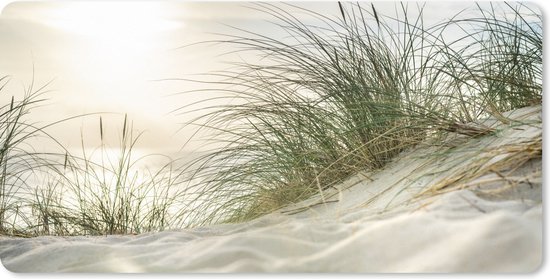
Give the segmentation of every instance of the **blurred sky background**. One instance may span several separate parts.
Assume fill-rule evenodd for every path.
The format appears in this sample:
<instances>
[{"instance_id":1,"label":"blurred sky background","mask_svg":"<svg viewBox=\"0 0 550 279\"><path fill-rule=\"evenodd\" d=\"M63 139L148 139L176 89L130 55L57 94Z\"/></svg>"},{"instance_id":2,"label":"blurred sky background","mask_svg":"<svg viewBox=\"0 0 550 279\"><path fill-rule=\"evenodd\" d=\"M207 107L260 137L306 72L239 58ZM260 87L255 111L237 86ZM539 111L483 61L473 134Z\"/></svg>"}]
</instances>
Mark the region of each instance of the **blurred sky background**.
<instances>
[{"instance_id":1,"label":"blurred sky background","mask_svg":"<svg viewBox=\"0 0 550 279\"><path fill-rule=\"evenodd\" d=\"M20 96L33 81L36 87L51 81L47 95L48 101L30 115L34 122L44 124L77 115L99 112L109 112L102 115L107 137L119 138L125 112L133 122L134 129L144 133L137 147L149 152L172 153L179 151L190 134L190 130L177 131L189 117L171 113L175 109L206 97L203 93L178 95L177 93L198 88L197 84L178 79L195 79L194 75L228 68L224 61L258 59L237 54L221 55L232 51L227 45L213 44L186 45L221 38L213 33L231 34L237 31L232 26L272 36L285 36L268 21L274 18L251 9L251 2L130 1L95 1L21 2L15 1L5 6L0 17L0 76L10 75L10 83L0 94L0 102L8 102L12 95ZM81 132L87 146L97 146L99 142L99 115L93 115L75 119L48 128L48 132L70 149L81 147ZM440 21L467 7L475 8L472 1L434 2L427 3L425 10L425 20ZM296 5L336 18L340 16L337 1L313 2L291 2ZM380 13L393 14L395 2L387 1L374 4ZM194 142L184 148L187 153L201 146L201 142ZM315 24L315 19L296 12L297 17ZM408 5L418 5L414 1Z\"/></svg>"}]
</instances>

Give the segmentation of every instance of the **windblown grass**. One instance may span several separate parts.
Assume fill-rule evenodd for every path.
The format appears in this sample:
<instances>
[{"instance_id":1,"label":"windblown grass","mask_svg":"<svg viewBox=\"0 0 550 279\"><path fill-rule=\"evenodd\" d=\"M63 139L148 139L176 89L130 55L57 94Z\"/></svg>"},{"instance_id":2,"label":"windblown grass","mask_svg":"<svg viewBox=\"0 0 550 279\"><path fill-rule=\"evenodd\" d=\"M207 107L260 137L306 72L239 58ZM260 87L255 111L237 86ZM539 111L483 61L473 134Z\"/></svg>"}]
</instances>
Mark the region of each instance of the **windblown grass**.
<instances>
[{"instance_id":1,"label":"windblown grass","mask_svg":"<svg viewBox=\"0 0 550 279\"><path fill-rule=\"evenodd\" d=\"M444 71L452 80L451 84L464 108L462 112L467 121L474 121L485 114L497 115L501 112L532 105L540 104L542 100L542 14L521 3L489 3L482 8L477 4L478 15L464 18L457 18L441 24L438 28L455 30L459 34L457 39L447 42L444 50L447 54L448 59L444 62Z\"/></svg>"},{"instance_id":2,"label":"windblown grass","mask_svg":"<svg viewBox=\"0 0 550 279\"><path fill-rule=\"evenodd\" d=\"M138 140L125 116L115 157L110 155L111 147L106 144L103 117L99 122L102 145L90 155L86 149L83 136L83 155L77 156L66 151L54 154L38 154L26 145L28 139L45 133L43 127L30 123L26 116L32 108L41 102L42 90L29 90L21 101L14 100L0 107L0 234L24 235L127 234L220 222L236 222L254 218L318 194L323 202L331 202L323 195L328 189L360 171L381 169L398 155L422 142L436 143L451 133L471 138L494 134L499 131L478 121L491 116L506 125L514 123L502 112L540 103L542 98L542 15L522 4L490 4L477 7L477 15L457 15L451 19L428 26L425 22L422 7L409 8L406 4L397 4L395 16L379 14L374 4L337 3L334 7L341 14L334 18L291 5L262 3L251 9L271 16L275 26L286 35L283 39L236 28L237 35L225 35L218 43L231 45L243 57L253 57L252 61L231 63L231 70L208 74L221 81L208 83L212 92L223 95L180 108L188 113L203 113L187 125L211 132L213 149L181 170L174 169L172 160L154 172L138 169L134 151ZM474 166L452 174L434 184L430 191L437 193L455 188L490 171L498 171L541 155L541 142L536 140L524 146L506 146L488 152L489 157ZM30 175L41 175L40 185L26 185ZM315 25L299 20L297 12L317 20ZM501 165L489 164L496 155L506 156ZM7 79L0 78L0 94Z\"/></svg>"},{"instance_id":3,"label":"windblown grass","mask_svg":"<svg viewBox=\"0 0 550 279\"><path fill-rule=\"evenodd\" d=\"M177 186L180 182L177 170L173 168L173 161L167 157L167 163L152 171L136 166L141 160L151 159L152 155L136 158L133 151L139 138L134 136L125 116L120 141L114 153L105 143L95 151L100 154L86 154L83 141L83 153L81 157L67 156L62 170L58 170L57 176L50 178L50 183L44 188L37 191L34 206L39 217L39 232L65 235L133 234L161 230L174 227L181 218L180 213L183 192ZM104 133L102 118L100 118L100 135L103 141Z\"/></svg>"},{"instance_id":4,"label":"windblown grass","mask_svg":"<svg viewBox=\"0 0 550 279\"><path fill-rule=\"evenodd\" d=\"M28 115L31 109L39 105L44 101L43 96L45 92L43 87L36 89L32 84L27 88L23 97L19 100L12 96L8 103L0 107L0 234L14 234L18 233L19 227L17 223L28 223L29 221L23 212L25 206L23 198L23 193L29 190L31 186L26 182L33 174L34 170L44 166L44 161L28 144L29 139L41 136L47 137L47 134L43 133L42 127L36 125L30 121ZM0 78L0 93L3 93L9 79L6 75L5 77Z\"/></svg>"},{"instance_id":5,"label":"windblown grass","mask_svg":"<svg viewBox=\"0 0 550 279\"><path fill-rule=\"evenodd\" d=\"M227 36L218 43L233 44L243 53L257 57L259 62L235 62L231 71L212 74L224 81L211 84L227 94L228 105L210 105L203 115L189 124L214 131L213 140L224 145L197 160L188 169L193 175L189 191L194 191L200 201L188 207L188 222L195 225L223 221L240 221L253 218L317 194L360 170L381 168L401 152L428 138L437 138L449 132L472 136L482 136L495 132L490 127L474 124L477 119L532 104L542 97L542 17L522 4L493 6L488 10L478 6L478 16L459 17L431 26L424 26L423 8L410 9L404 4L399 4L395 17L379 14L373 4L339 4L340 18L332 18L291 5L258 4L252 9L268 14L287 37L282 39L238 29L243 35ZM307 25L288 10L293 10L317 19L319 25ZM450 39L447 33L459 30L464 34Z\"/></svg>"},{"instance_id":6,"label":"windblown grass","mask_svg":"<svg viewBox=\"0 0 550 279\"><path fill-rule=\"evenodd\" d=\"M150 159L153 155L136 158L134 152L139 136L134 136L134 132L125 116L119 142L113 149L104 141L105 133L102 117L99 122L102 145L91 154L87 154L83 136L82 140L82 156L76 156L58 144L63 152L55 153L38 153L32 147L29 140L39 137L58 142L44 130L49 126L63 122L65 120L40 126L31 122L28 115L32 109L43 102L44 86L34 91L31 86L20 101L13 97L10 102L0 108L0 234L23 236L46 235L80 235L127 234L161 230L181 226L181 204L184 200L182 189L177 187L181 182L180 172L174 168L174 161L165 156L165 164L152 170L136 166L142 160ZM0 78L0 90L5 87L8 78Z\"/></svg>"}]
</instances>

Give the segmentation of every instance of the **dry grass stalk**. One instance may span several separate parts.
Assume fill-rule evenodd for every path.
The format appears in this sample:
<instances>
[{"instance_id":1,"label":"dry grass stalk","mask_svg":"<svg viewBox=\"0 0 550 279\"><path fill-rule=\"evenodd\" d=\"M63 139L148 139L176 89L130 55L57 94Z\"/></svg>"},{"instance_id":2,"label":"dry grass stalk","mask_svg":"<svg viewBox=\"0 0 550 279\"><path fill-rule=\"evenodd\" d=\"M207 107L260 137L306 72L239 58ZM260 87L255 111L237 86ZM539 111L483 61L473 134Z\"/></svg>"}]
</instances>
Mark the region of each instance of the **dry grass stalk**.
<instances>
[{"instance_id":1,"label":"dry grass stalk","mask_svg":"<svg viewBox=\"0 0 550 279\"><path fill-rule=\"evenodd\" d=\"M482 152L476 157L471 160L472 163L460 168L451 175L447 175L419 194L419 196L426 195L437 195L478 185L485 181L479 181L473 184L472 181L485 175L493 173L497 175L502 181L512 181L517 179L511 175L516 170L532 159L537 159L542 158L542 136L538 136L526 142L520 142L496 147ZM506 186L505 182L502 187Z\"/></svg>"}]
</instances>

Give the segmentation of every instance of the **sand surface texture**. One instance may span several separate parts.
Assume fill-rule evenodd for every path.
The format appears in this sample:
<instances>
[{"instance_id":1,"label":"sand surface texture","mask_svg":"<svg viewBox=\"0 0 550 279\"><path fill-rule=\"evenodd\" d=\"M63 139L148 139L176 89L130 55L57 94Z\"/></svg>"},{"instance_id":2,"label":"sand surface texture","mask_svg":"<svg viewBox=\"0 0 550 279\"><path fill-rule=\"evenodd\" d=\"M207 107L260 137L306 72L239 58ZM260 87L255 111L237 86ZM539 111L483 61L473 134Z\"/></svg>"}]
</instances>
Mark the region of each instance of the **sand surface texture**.
<instances>
[{"instance_id":1,"label":"sand surface texture","mask_svg":"<svg viewBox=\"0 0 550 279\"><path fill-rule=\"evenodd\" d=\"M444 146L425 145L404 154L381 171L361 173L311 199L246 223L217 225L191 229L144 234L135 236L69 237L57 237L47 236L27 239L0 237L0 257L7 270L18 272L533 272L541 265L543 252L542 231L542 160L533 155L541 151L542 131L541 107L531 107L504 115L509 121L488 120L484 125L496 128L496 134L474 137L455 136Z\"/></svg>"}]
</instances>

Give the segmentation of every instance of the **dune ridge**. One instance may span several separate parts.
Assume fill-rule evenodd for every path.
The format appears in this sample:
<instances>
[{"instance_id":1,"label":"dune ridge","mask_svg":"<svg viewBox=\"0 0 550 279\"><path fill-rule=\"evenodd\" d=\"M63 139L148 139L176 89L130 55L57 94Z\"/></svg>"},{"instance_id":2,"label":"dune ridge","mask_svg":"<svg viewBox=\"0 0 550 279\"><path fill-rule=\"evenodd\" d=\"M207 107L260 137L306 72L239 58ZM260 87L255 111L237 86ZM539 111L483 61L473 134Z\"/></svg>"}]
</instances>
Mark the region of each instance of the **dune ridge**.
<instances>
[{"instance_id":1,"label":"dune ridge","mask_svg":"<svg viewBox=\"0 0 550 279\"><path fill-rule=\"evenodd\" d=\"M542 157L531 156L542 152L542 106L535 106L514 111L503 115L512 122L506 124L490 118L482 124L496 128L496 134L472 138L456 137L443 146L422 145L404 154L380 171L360 173L336 187L326 190L322 194L251 221L237 224L222 224L188 229L133 235L58 237L48 236L29 238L0 237L0 257L7 270L18 272L270 272L533 272L541 265L543 254Z\"/></svg>"}]
</instances>

